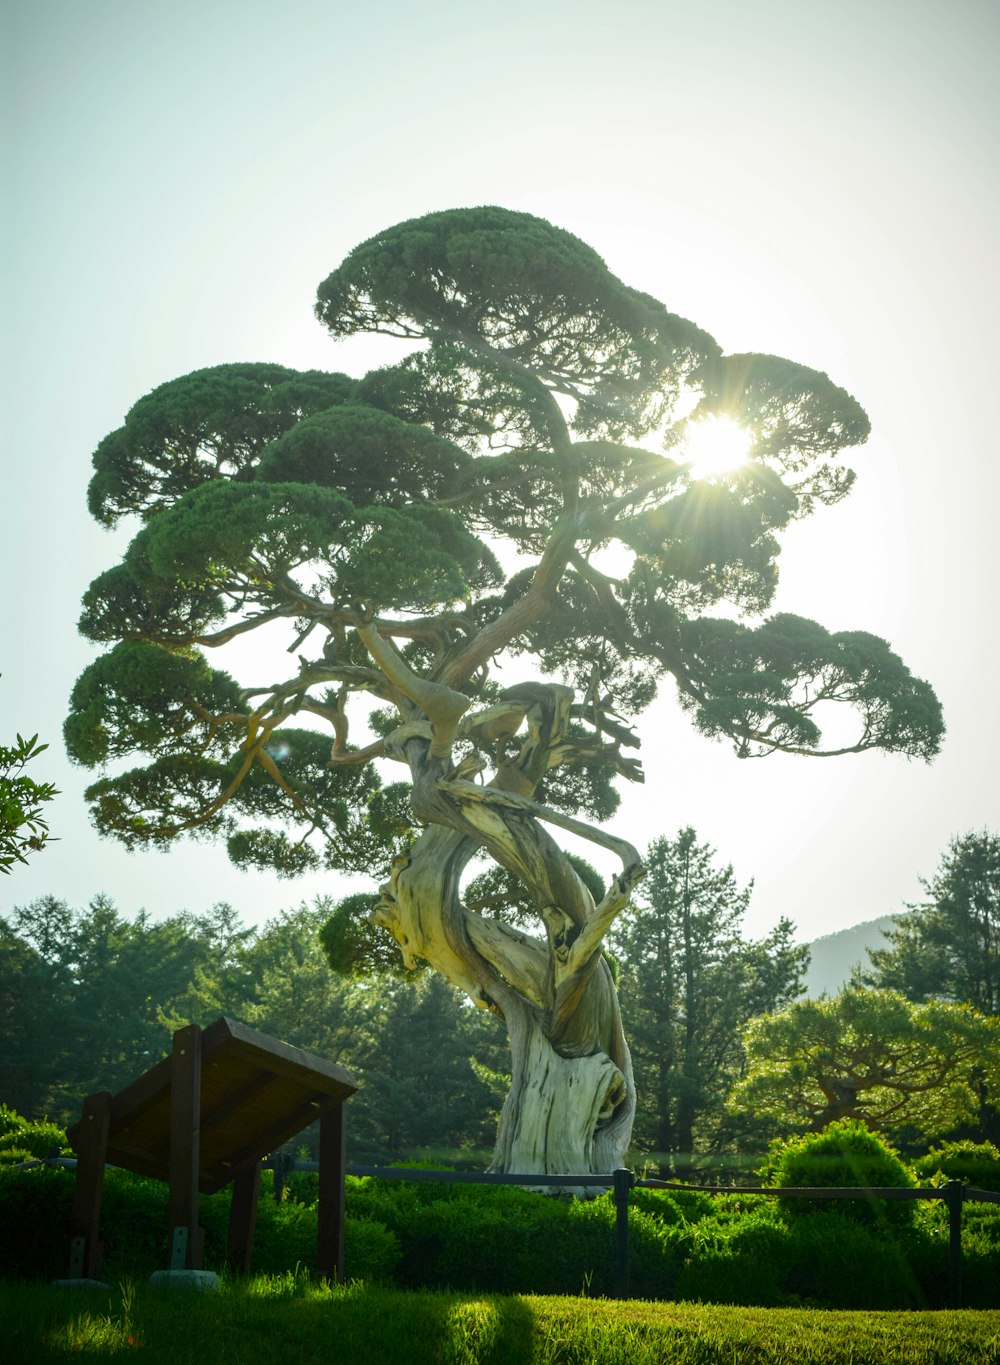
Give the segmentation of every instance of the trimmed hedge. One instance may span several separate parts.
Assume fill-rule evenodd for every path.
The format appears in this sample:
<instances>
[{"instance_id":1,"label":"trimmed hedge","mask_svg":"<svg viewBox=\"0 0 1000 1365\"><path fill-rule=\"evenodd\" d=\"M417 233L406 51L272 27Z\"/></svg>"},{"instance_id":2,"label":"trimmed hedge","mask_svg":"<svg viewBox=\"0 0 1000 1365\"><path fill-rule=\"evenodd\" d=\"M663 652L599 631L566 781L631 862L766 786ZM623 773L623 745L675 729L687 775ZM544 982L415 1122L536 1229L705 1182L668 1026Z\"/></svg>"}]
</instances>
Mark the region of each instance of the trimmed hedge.
<instances>
[{"instance_id":1,"label":"trimmed hedge","mask_svg":"<svg viewBox=\"0 0 1000 1365\"><path fill-rule=\"evenodd\" d=\"M38 1166L25 1169L0 1168L0 1224L18 1231L0 1242L0 1277L50 1280L67 1274L73 1178L73 1169ZM105 1177L101 1222L105 1245L105 1274L112 1279L128 1276L143 1277L167 1265L168 1190L166 1184L109 1167ZM314 1265L316 1249L316 1208L289 1200L275 1201L269 1172L263 1172L253 1252L254 1272L277 1273ZM345 1272L351 1278L369 1281L390 1281L400 1254L398 1238L382 1225L367 1218L348 1215L345 1222ZM227 1190L199 1200L199 1221L205 1232L205 1266L220 1269L225 1258L231 1192Z\"/></svg>"},{"instance_id":2,"label":"trimmed hedge","mask_svg":"<svg viewBox=\"0 0 1000 1365\"><path fill-rule=\"evenodd\" d=\"M857 1120L842 1120L830 1124L821 1132L773 1142L762 1172L767 1183L780 1187L912 1187L917 1183L893 1147ZM870 1198L837 1201L837 1215L867 1226L913 1227L916 1201ZM831 1211L829 1201L795 1198L781 1201L786 1211L793 1218Z\"/></svg>"},{"instance_id":3,"label":"trimmed hedge","mask_svg":"<svg viewBox=\"0 0 1000 1365\"><path fill-rule=\"evenodd\" d=\"M913 1166L918 1176L927 1181L943 1178L949 1180L960 1180L975 1188L1000 1192L1000 1150L991 1142L976 1143L970 1140L943 1143L932 1149L924 1156L914 1161Z\"/></svg>"},{"instance_id":4,"label":"trimmed hedge","mask_svg":"<svg viewBox=\"0 0 1000 1365\"><path fill-rule=\"evenodd\" d=\"M823 1201L803 1217L805 1202L741 1194L635 1189L629 1216L631 1290L636 1297L750 1305L869 1309L939 1307L948 1302L948 1211L937 1201L901 1205L913 1211L913 1226L900 1226L871 1216L859 1221L857 1207ZM615 1210L610 1194L591 1201L532 1193L518 1188L347 1178L346 1277L413 1288L448 1288L478 1293L611 1294L615 1288ZM0 1223L16 1231L0 1244L0 1276L48 1280L66 1274L73 1170L41 1165L23 1169L0 1165ZM107 1278L142 1277L167 1264L167 1186L161 1183L109 1168L102 1211ZM271 1172L263 1174L253 1261L254 1270L274 1274L312 1266L316 1254L316 1180L293 1176L282 1199L275 1201ZM1000 1206L970 1203L963 1212L964 1299L969 1307L1000 1307ZM224 1259L230 1195L224 1192L200 1201L200 1220L206 1231L206 1266L219 1269ZM802 1143L783 1147L797 1182L818 1184L814 1165L801 1166ZM870 1184L884 1183L885 1163L868 1167Z\"/></svg>"}]
</instances>

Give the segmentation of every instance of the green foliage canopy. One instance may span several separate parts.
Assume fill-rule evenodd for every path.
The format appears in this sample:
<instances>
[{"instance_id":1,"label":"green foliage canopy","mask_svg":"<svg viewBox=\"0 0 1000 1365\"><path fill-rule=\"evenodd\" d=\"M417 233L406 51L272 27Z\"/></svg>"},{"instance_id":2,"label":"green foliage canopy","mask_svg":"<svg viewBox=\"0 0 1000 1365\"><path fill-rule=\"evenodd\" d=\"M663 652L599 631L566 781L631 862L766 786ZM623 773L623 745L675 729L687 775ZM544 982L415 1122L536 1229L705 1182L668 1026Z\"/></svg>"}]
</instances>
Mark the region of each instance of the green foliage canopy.
<instances>
[{"instance_id":1,"label":"green foliage canopy","mask_svg":"<svg viewBox=\"0 0 1000 1365\"><path fill-rule=\"evenodd\" d=\"M789 614L749 623L768 609L777 581L778 534L789 522L845 495L854 477L838 454L868 437L868 420L855 400L822 373L770 355L724 355L709 334L623 282L580 239L533 216L487 206L437 213L391 227L360 246L320 285L316 314L335 337L378 332L412 343L411 354L360 379L265 364L221 365L169 381L141 399L96 452L89 507L104 525L135 516L142 522L120 565L102 574L85 594L81 630L110 651L88 668L74 690L65 735L73 759L106 770L88 792L98 829L132 846L166 845L182 834L222 836L238 865L272 865L290 875L315 865L381 871L406 825L401 801L383 798L374 759L400 757L393 731L426 723L358 634L370 622L420 679L488 709L497 702L496 661L520 657L578 689L569 734L544 777L546 803L606 820L618 802L612 779L640 777L633 722L668 678L702 733L731 741L738 755L843 753L875 748L929 759L943 735L938 700L878 638L835 632ZM748 461L711 481L695 477L683 444L693 422L726 415L750 434ZM508 762L512 741L501 725L470 725L450 742L454 772L473 773ZM273 672L246 684L204 658L252 635L273 652ZM855 714L855 733L823 740L825 716ZM373 697L394 722L379 733L369 717Z\"/></svg>"},{"instance_id":2,"label":"green foliage canopy","mask_svg":"<svg viewBox=\"0 0 1000 1365\"><path fill-rule=\"evenodd\" d=\"M365 1083L352 1101L351 1130L355 1159L410 1154L422 1145L485 1147L497 1102L488 1075L499 1066L502 1035L496 1018L463 1006L459 997L431 973L387 980L383 968L392 965L391 941L380 935L381 959L369 966L384 977L375 984L370 974L349 979L331 971L320 937L334 907L326 899L283 912L258 930L242 924L231 906L221 904L204 913L181 912L155 922L143 913L127 918L102 894L80 911L53 897L41 897L0 920L0 1093L16 1110L71 1121L86 1094L98 1089L118 1090L169 1051L171 1032L191 1022L206 1025L222 1013L351 1068ZM6 1112L0 1105L0 1139Z\"/></svg>"},{"instance_id":3,"label":"green foliage canopy","mask_svg":"<svg viewBox=\"0 0 1000 1365\"><path fill-rule=\"evenodd\" d=\"M892 990L870 990L853 987L829 999L798 1001L779 1011L750 1021L745 1034L747 1073L733 1091L733 1103L795 1127L822 1130L837 1119L859 1119L872 1129L889 1133L909 1127L931 1137L947 1133L960 1122L977 1117L980 1085L996 1088L1000 1079L1000 1030L997 1019L985 1017L970 1007L932 1001L919 1006Z\"/></svg>"},{"instance_id":4,"label":"green foliage canopy","mask_svg":"<svg viewBox=\"0 0 1000 1365\"><path fill-rule=\"evenodd\" d=\"M647 852L648 873L632 910L623 915L613 933L612 946L622 965L619 993L628 1025L639 1100L633 1141L637 1147L688 1161L696 1148L716 1147L726 1138L723 1096L744 1069L742 1032L749 1019L785 1006L800 992L808 949L792 945L793 926L785 919L764 939L752 942L743 935L742 922L749 905L750 888L739 888L732 867L717 865L715 851L687 827L673 839L658 839Z\"/></svg>"},{"instance_id":5,"label":"green foliage canopy","mask_svg":"<svg viewBox=\"0 0 1000 1365\"><path fill-rule=\"evenodd\" d=\"M970 1004L986 1015L1000 1015L1000 837L985 830L970 832L952 840L934 876L923 884L928 899L918 904L886 934L890 946L869 951L870 966L860 974L866 984L896 989L918 1002L937 998Z\"/></svg>"},{"instance_id":6,"label":"green foliage canopy","mask_svg":"<svg viewBox=\"0 0 1000 1365\"><path fill-rule=\"evenodd\" d=\"M772 1143L764 1173L772 1185L789 1188L844 1188L913 1187L916 1182L893 1147L858 1119L841 1119L831 1122L821 1133L811 1133ZM915 1205L912 1201L881 1201L871 1198L864 1200L837 1201L836 1210L840 1215L864 1224L877 1225L913 1226ZM794 1217L828 1212L831 1204L827 1201L793 1198L782 1201L787 1214Z\"/></svg>"}]
</instances>

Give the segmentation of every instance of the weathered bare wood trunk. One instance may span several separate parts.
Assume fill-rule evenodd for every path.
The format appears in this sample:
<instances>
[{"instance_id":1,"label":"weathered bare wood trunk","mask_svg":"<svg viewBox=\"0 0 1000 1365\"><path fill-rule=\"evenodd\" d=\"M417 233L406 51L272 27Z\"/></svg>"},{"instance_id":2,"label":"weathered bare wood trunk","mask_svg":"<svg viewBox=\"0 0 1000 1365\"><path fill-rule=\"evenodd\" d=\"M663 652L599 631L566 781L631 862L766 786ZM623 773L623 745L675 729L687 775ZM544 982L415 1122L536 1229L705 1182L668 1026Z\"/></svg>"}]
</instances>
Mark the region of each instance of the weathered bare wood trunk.
<instances>
[{"instance_id":1,"label":"weathered bare wood trunk","mask_svg":"<svg viewBox=\"0 0 1000 1365\"><path fill-rule=\"evenodd\" d=\"M412 703L412 715L387 745L387 751L411 769L413 811L427 830L395 864L374 918L393 934L409 967L422 957L482 1008L494 1010L508 1025L513 1077L499 1123L493 1170L530 1174L604 1174L623 1164L636 1108L632 1070L613 980L602 950L604 934L624 907L643 867L633 846L535 803L531 797L549 767L565 758L572 690L538 683L510 690L500 705L466 719L469 702L461 693L415 676L392 644L371 627L362 627L363 642L401 694ZM460 903L461 877L470 858L482 848L524 886L544 928L544 938L477 914ZM545 824L565 827L618 852L625 869L598 906ZM485 764L455 767L451 747L458 737L495 750L495 777L483 786L467 779ZM528 727L523 740L513 741L522 724Z\"/></svg>"},{"instance_id":2,"label":"weathered bare wood trunk","mask_svg":"<svg viewBox=\"0 0 1000 1365\"><path fill-rule=\"evenodd\" d=\"M481 1007L493 1009L506 1022L511 1050L511 1087L501 1112L492 1170L524 1173L605 1173L623 1164L635 1111L633 1074L612 976L598 946L584 982L575 981L573 991L555 989L546 959L547 947L542 940L463 908L457 896L458 875L477 843L459 832L436 827L427 832L408 855L398 861L376 914L377 921L393 933L409 966L424 958Z\"/></svg>"},{"instance_id":3,"label":"weathered bare wood trunk","mask_svg":"<svg viewBox=\"0 0 1000 1365\"><path fill-rule=\"evenodd\" d=\"M553 1045L545 1031L543 1018L530 1006L511 1004L506 1014L513 1064L511 1088L501 1112L492 1170L509 1172L582 1174L611 1171L623 1164L633 1121L635 1104L631 1062L622 1038L621 1066L604 1052L578 1057L564 1057Z\"/></svg>"},{"instance_id":4,"label":"weathered bare wood trunk","mask_svg":"<svg viewBox=\"0 0 1000 1365\"><path fill-rule=\"evenodd\" d=\"M613 979L602 949L603 936L625 904L642 867L632 846L537 805L530 796L564 736L570 690L540 687L516 711L511 731L527 716L529 733L515 760L500 764L494 781L481 786L456 774L447 748L426 722L410 723L399 730L395 752L411 766L414 811L427 830L395 864L374 919L394 935L408 967L423 958L478 1004L504 1018L511 1042L512 1086L501 1111L493 1170L526 1173L606 1173L623 1164L635 1111L633 1074ZM460 897L461 877L471 857L482 849L520 881L536 908L546 936L533 935L464 907ZM543 822L563 825L619 852L627 869L598 905L546 829ZM419 698L425 715L434 712L434 698L424 690ZM393 660L397 681L409 679Z\"/></svg>"}]
</instances>

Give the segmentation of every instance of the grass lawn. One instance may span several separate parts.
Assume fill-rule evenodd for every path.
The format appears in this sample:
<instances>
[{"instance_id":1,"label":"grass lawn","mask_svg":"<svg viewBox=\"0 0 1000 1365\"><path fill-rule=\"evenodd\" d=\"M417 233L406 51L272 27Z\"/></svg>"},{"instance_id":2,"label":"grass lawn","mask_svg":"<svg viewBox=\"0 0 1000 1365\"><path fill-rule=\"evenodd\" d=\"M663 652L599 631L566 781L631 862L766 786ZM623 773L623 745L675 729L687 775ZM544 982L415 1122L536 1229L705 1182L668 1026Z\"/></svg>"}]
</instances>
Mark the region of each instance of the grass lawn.
<instances>
[{"instance_id":1,"label":"grass lawn","mask_svg":"<svg viewBox=\"0 0 1000 1365\"><path fill-rule=\"evenodd\" d=\"M106 1291L67 1290L36 1283L0 1282L0 1355L12 1365L62 1359L68 1355L124 1358L175 1365L201 1362L222 1365L281 1365L285 1362L345 1361L353 1365L419 1365L424 1361L452 1365L551 1365L598 1361L603 1365L773 1365L996 1365L1000 1360L1000 1310L941 1312L853 1312L603 1300L578 1297L479 1296L466 1293L410 1292L359 1285L329 1288L292 1276L222 1280L216 1293L121 1283Z\"/></svg>"}]
</instances>

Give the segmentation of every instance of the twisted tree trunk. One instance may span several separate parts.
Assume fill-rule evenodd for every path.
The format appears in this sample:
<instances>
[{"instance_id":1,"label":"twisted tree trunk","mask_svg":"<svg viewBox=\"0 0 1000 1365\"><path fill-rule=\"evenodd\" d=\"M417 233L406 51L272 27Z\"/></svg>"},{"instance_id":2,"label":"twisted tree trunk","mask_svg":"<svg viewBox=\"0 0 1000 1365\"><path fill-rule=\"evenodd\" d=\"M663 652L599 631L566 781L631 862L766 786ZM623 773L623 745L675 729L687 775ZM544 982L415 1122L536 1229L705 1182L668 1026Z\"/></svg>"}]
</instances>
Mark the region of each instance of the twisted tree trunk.
<instances>
[{"instance_id":1,"label":"twisted tree trunk","mask_svg":"<svg viewBox=\"0 0 1000 1365\"><path fill-rule=\"evenodd\" d=\"M585 962L557 974L547 942L463 907L458 896L459 874L478 844L470 835L440 827L432 827L396 865L374 917L393 933L409 966L424 958L481 1007L491 1009L506 1022L511 1050L511 1087L501 1111L492 1170L525 1173L606 1173L623 1164L635 1111L633 1074L612 976L598 943Z\"/></svg>"},{"instance_id":2,"label":"twisted tree trunk","mask_svg":"<svg viewBox=\"0 0 1000 1365\"><path fill-rule=\"evenodd\" d=\"M530 795L565 744L572 691L555 685L515 689L500 706L461 722L463 697L414 677L387 641L367 642L397 687L416 704L423 716L400 727L389 750L409 764L413 781L412 806L427 830L395 864L374 918L394 935L408 967L424 958L481 1007L495 1011L507 1024L512 1056L512 1086L501 1111L493 1170L529 1173L606 1173L623 1164L635 1111L633 1074L612 975L602 952L603 939L643 869L633 846L538 804ZM470 859L480 848L520 880L538 912L546 937L529 934L461 904L460 881ZM625 869L598 905L544 825L558 824L618 852ZM498 760L496 777L486 786L468 780L451 763L451 743L457 736L481 741L485 733L509 741L524 721L528 732L515 756Z\"/></svg>"}]
</instances>

